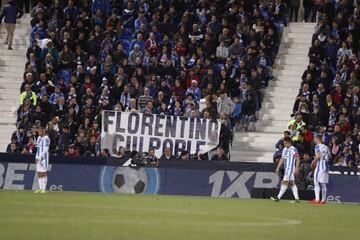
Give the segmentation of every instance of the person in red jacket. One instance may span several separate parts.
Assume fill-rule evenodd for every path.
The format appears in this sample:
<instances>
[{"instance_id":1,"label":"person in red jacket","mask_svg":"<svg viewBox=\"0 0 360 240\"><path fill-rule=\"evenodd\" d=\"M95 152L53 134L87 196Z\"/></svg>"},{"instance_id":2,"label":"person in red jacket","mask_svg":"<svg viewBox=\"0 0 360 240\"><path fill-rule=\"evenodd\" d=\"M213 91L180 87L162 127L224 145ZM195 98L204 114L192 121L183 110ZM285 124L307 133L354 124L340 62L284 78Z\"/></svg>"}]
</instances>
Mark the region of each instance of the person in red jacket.
<instances>
[{"instance_id":1,"label":"person in red jacket","mask_svg":"<svg viewBox=\"0 0 360 240\"><path fill-rule=\"evenodd\" d=\"M79 156L79 152L77 148L76 149L75 145L71 144L71 146L70 144L65 154L65 156L71 156L75 157Z\"/></svg>"},{"instance_id":2,"label":"person in red jacket","mask_svg":"<svg viewBox=\"0 0 360 240\"><path fill-rule=\"evenodd\" d=\"M187 49L185 44L184 43L183 39L181 39L183 38L179 39L175 46L175 48L179 56L185 56L187 52Z\"/></svg>"},{"instance_id":3,"label":"person in red jacket","mask_svg":"<svg viewBox=\"0 0 360 240\"><path fill-rule=\"evenodd\" d=\"M178 99L182 101L185 97L185 90L181 84L180 79L176 79L178 80L175 80L175 84L174 85L171 89L171 95L174 95L178 97Z\"/></svg>"},{"instance_id":4,"label":"person in red jacket","mask_svg":"<svg viewBox=\"0 0 360 240\"><path fill-rule=\"evenodd\" d=\"M191 70L190 68L188 79L187 77L186 84L186 88L189 88L194 80L196 81L199 86L200 82L200 79L198 75L193 68Z\"/></svg>"},{"instance_id":5,"label":"person in red jacket","mask_svg":"<svg viewBox=\"0 0 360 240\"><path fill-rule=\"evenodd\" d=\"M158 50L158 45L155 39L155 36L153 32L151 32L149 36L149 37L145 43L145 47L149 52L151 56L157 56Z\"/></svg>"}]
</instances>

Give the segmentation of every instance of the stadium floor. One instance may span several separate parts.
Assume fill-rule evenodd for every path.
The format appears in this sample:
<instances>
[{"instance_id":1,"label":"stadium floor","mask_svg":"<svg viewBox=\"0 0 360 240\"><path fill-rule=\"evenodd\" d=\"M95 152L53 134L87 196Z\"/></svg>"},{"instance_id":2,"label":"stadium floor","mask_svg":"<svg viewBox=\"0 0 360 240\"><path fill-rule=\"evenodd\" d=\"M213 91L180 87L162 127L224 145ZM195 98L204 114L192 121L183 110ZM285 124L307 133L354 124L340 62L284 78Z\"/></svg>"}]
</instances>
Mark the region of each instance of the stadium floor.
<instances>
[{"instance_id":1,"label":"stadium floor","mask_svg":"<svg viewBox=\"0 0 360 240\"><path fill-rule=\"evenodd\" d=\"M298 204L290 204L288 200L277 203L266 200L248 200L196 197L104 194L100 193L59 192L49 192L43 196L27 191L10 191L0 190L0 240L17 239L98 239L154 239L158 240L197 239L296 239L344 239L348 240L360 238L360 206L353 204L340 204L312 205L306 202Z\"/></svg>"}]
</instances>

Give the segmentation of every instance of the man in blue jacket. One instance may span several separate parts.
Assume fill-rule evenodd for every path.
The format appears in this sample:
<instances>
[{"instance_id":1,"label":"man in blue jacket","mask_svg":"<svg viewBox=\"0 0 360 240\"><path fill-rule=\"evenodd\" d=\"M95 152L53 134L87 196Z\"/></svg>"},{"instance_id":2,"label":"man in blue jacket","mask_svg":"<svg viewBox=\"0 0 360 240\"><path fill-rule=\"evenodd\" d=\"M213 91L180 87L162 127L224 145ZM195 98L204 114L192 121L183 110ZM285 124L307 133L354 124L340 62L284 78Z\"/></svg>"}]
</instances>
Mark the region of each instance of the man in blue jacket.
<instances>
[{"instance_id":1,"label":"man in blue jacket","mask_svg":"<svg viewBox=\"0 0 360 240\"><path fill-rule=\"evenodd\" d=\"M91 4L92 12L92 13L96 14L95 13L97 9L101 9L104 14L107 15L109 14L110 8L110 1L108 0L92 0L92 6Z\"/></svg>"},{"instance_id":2,"label":"man in blue jacket","mask_svg":"<svg viewBox=\"0 0 360 240\"><path fill-rule=\"evenodd\" d=\"M7 44L9 50L12 50L12 43L14 35L15 26L17 18L21 18L23 14L23 11L17 7L16 2L16 0L9 0L7 4L2 8L0 15L0 24L1 24L4 17L5 27L7 32L5 44Z\"/></svg>"}]
</instances>

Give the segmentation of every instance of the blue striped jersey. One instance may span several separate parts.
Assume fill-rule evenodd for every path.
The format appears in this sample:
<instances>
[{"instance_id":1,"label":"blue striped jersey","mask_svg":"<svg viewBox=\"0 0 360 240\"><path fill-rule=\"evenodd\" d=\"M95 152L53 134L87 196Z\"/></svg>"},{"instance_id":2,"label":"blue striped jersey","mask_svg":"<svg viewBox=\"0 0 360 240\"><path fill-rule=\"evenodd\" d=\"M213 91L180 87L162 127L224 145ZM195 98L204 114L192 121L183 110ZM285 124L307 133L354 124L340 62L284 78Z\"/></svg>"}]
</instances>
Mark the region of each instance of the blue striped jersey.
<instances>
[{"instance_id":1,"label":"blue striped jersey","mask_svg":"<svg viewBox=\"0 0 360 240\"><path fill-rule=\"evenodd\" d=\"M291 147L289 148L284 147L284 148L282 151L282 155L284 167L285 173L289 173L290 174L294 172L296 164L296 158L298 157L298 153L297 149L293 146L289 146Z\"/></svg>"},{"instance_id":2,"label":"blue striped jersey","mask_svg":"<svg viewBox=\"0 0 360 240\"><path fill-rule=\"evenodd\" d=\"M45 135L46 136L41 137L39 136L37 140L37 144L36 159L38 159L41 161L49 161L49 151L50 141L49 137Z\"/></svg>"},{"instance_id":3,"label":"blue striped jersey","mask_svg":"<svg viewBox=\"0 0 360 240\"><path fill-rule=\"evenodd\" d=\"M317 144L315 147L315 154L320 154L320 158L317 164L316 170L323 171L329 171L329 167L330 151L328 147L326 145L322 144Z\"/></svg>"}]
</instances>

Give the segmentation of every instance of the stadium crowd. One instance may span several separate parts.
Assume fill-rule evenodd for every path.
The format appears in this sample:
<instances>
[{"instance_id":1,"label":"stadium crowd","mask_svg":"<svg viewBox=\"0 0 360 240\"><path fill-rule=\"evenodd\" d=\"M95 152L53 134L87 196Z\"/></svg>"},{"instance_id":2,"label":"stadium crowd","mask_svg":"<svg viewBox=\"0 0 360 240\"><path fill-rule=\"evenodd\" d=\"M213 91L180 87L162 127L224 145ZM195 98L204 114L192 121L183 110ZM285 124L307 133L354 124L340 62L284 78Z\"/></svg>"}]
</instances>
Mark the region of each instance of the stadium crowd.
<instances>
[{"instance_id":1,"label":"stadium crowd","mask_svg":"<svg viewBox=\"0 0 360 240\"><path fill-rule=\"evenodd\" d=\"M359 49L360 37L360 1L335 1L325 0L317 9L316 19L317 25L312 38L312 45L309 50L309 66L303 73L301 87L293 108L293 117L288 124L288 129L284 132L284 136L290 136L294 144L302 157L302 175L304 182L311 171L310 164L314 154L313 137L317 134L321 134L324 144L329 146L332 154L330 164L336 166L360 166L359 146L360 142L360 109L359 105L360 69L360 53ZM276 145L277 150L274 156L274 162L280 158L283 145L282 139Z\"/></svg>"},{"instance_id":2,"label":"stadium crowd","mask_svg":"<svg viewBox=\"0 0 360 240\"><path fill-rule=\"evenodd\" d=\"M101 114L103 110L127 111L220 119L222 123L219 146L228 154L233 129L247 130L256 119L254 114L261 106L261 99L268 82L272 78L271 71L278 49L282 29L287 20L287 5L280 0L271 1L169 0L140 1L128 0L76 0L56 1L39 1L31 11L31 43L26 54L28 60L25 66L24 81L20 88L20 105L17 112L17 128L6 151L27 154L35 152L36 126L46 125L51 142L50 150L52 154L97 156L106 153L100 148Z\"/></svg>"}]
</instances>

